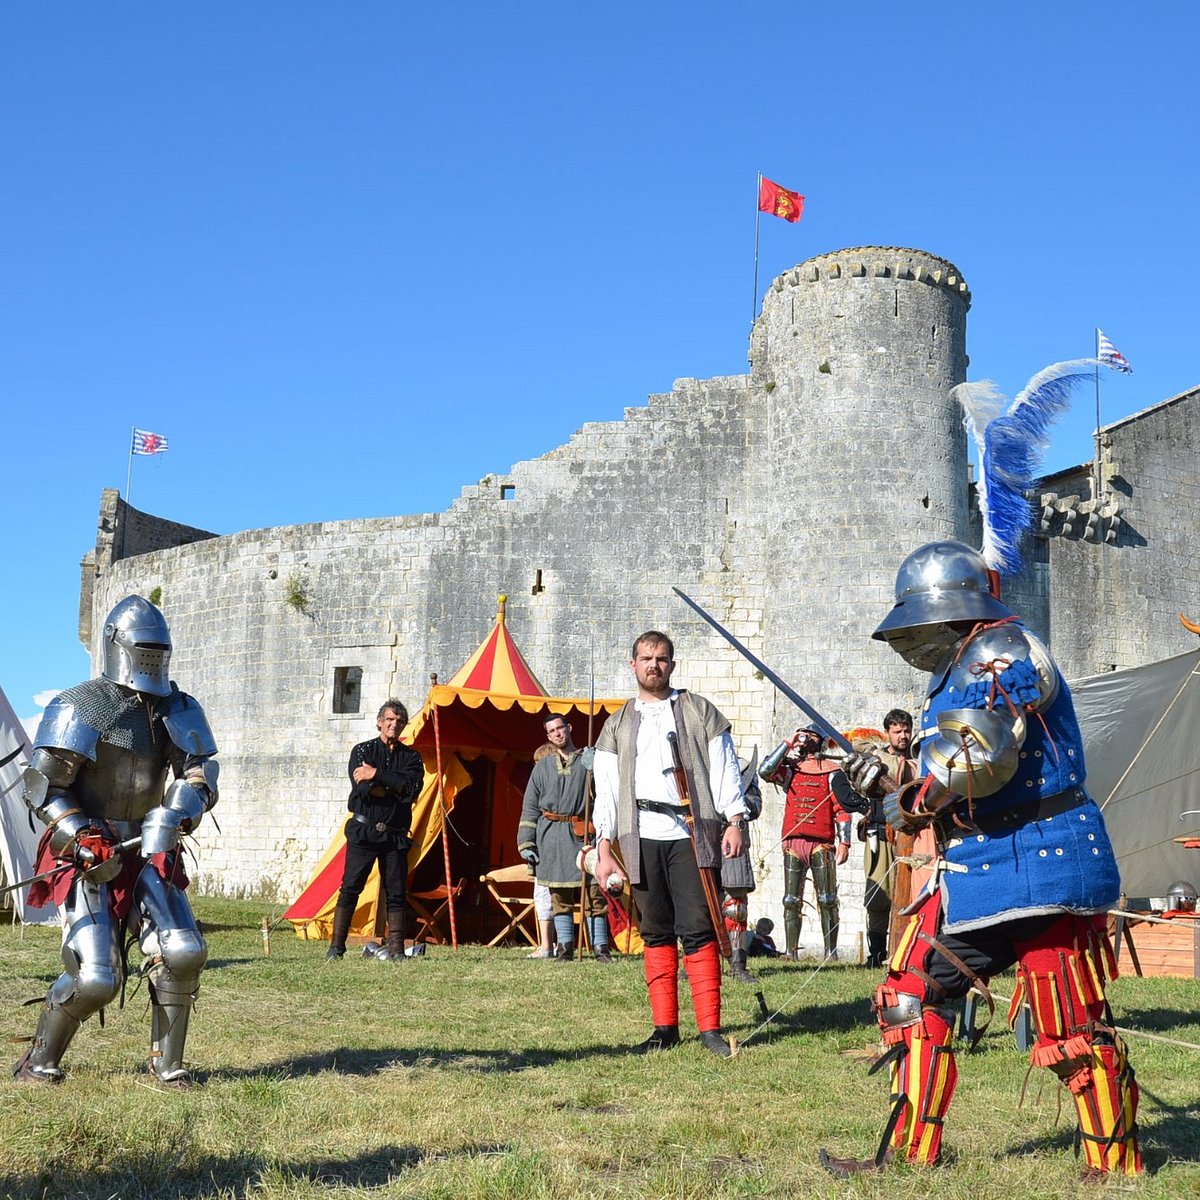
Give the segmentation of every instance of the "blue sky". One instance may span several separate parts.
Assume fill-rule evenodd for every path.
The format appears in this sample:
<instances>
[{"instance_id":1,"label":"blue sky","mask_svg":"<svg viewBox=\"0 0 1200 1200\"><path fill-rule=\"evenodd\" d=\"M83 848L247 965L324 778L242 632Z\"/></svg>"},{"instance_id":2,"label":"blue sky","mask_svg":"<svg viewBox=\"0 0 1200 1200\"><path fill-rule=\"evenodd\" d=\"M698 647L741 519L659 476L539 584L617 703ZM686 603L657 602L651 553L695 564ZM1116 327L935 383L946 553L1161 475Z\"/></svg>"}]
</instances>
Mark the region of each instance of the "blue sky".
<instances>
[{"instance_id":1,"label":"blue sky","mask_svg":"<svg viewBox=\"0 0 1200 1200\"><path fill-rule=\"evenodd\" d=\"M971 287L970 378L994 378L1010 396L1047 362L1091 354L1098 324L1133 363L1135 375L1103 377L1104 420L1116 420L1200 383L1194 356L1197 251L1194 60L1200 21L1193 5L1075 5L614 3L317 4L312 0L100 5L75 2L0 7L0 395L4 416L5 583L0 596L0 684L21 716L36 712L35 695L69 686L90 673L76 636L79 560L93 542L100 489L125 486L130 427L167 434L170 452L133 463L134 506L218 532L317 520L443 510L464 485L561 444L585 421L614 419L677 379L744 372L751 311L756 172L808 196L800 225L763 218L758 286L811 255L860 244L916 246L953 260ZM1089 459L1094 398L1087 388L1051 444L1047 470Z\"/></svg>"}]
</instances>

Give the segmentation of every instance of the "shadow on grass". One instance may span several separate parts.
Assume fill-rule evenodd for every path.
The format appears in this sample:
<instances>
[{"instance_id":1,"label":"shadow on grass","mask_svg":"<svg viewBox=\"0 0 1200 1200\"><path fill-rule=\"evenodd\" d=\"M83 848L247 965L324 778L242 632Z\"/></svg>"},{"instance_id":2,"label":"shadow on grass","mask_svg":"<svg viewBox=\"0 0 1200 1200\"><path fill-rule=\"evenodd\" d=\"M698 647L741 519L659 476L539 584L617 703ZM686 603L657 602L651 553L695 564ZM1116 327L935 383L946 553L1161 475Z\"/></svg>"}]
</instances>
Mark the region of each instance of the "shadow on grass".
<instances>
[{"instance_id":1,"label":"shadow on grass","mask_svg":"<svg viewBox=\"0 0 1200 1200\"><path fill-rule=\"evenodd\" d=\"M868 1001L864 999L817 1004L806 1003L803 996L792 998L787 1011L779 1012L755 1037L755 1041L772 1040L778 1037L812 1034L848 1033L859 1030L873 1032L878 1028ZM769 1008L773 1003L788 1004L788 997L776 988L764 993Z\"/></svg>"},{"instance_id":2,"label":"shadow on grass","mask_svg":"<svg viewBox=\"0 0 1200 1200\"><path fill-rule=\"evenodd\" d=\"M344 1075L369 1076L388 1070L419 1069L446 1069L482 1073L513 1073L575 1061L588 1056L625 1057L630 1052L627 1044L608 1044L557 1049L537 1048L522 1049L438 1048L387 1047L374 1049L354 1049L343 1047L242 1068L220 1069L209 1072L195 1072L198 1082L215 1082L258 1077L297 1078L331 1072Z\"/></svg>"},{"instance_id":3,"label":"shadow on grass","mask_svg":"<svg viewBox=\"0 0 1200 1200\"><path fill-rule=\"evenodd\" d=\"M1194 1026L1200 1022L1200 1011L1195 1008L1130 1008L1126 1007L1121 1010L1116 1023L1132 1030L1146 1032L1165 1033L1183 1026Z\"/></svg>"},{"instance_id":4,"label":"shadow on grass","mask_svg":"<svg viewBox=\"0 0 1200 1200\"><path fill-rule=\"evenodd\" d=\"M1191 1163L1200 1162L1196 1139L1196 1123L1200 1110L1200 1098L1183 1104L1172 1105L1140 1085L1141 1097L1138 1121L1140 1146L1145 1168L1153 1174L1169 1163ZM1066 1151L1073 1147L1076 1134L1073 1104L1064 1096L1061 1123L1052 1135L1025 1140L1010 1147L1009 1152L1015 1155L1029 1156L1050 1149Z\"/></svg>"},{"instance_id":5,"label":"shadow on grass","mask_svg":"<svg viewBox=\"0 0 1200 1200\"><path fill-rule=\"evenodd\" d=\"M433 1155L407 1144L384 1147L346 1159L320 1158L282 1162L251 1154L179 1163L160 1153L130 1156L119 1167L99 1168L82 1173L50 1168L35 1177L0 1176L0 1194L19 1200L74 1198L81 1200L109 1200L116 1195L125 1200L153 1200L168 1195L184 1200L197 1200L229 1190L239 1195L255 1193L265 1178L313 1182L329 1190L384 1188L403 1172L415 1168L426 1160L501 1154L512 1149L506 1145L474 1144Z\"/></svg>"}]
</instances>

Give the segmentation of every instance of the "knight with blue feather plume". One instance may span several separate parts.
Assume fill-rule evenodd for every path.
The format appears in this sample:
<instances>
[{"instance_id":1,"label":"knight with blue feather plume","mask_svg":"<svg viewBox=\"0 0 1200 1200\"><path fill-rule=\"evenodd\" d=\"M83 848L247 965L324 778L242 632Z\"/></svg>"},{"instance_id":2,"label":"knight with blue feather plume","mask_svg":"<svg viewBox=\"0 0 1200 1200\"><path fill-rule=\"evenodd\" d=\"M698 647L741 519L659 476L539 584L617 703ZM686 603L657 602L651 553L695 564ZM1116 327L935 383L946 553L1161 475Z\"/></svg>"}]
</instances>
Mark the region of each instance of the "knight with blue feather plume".
<instances>
[{"instance_id":1,"label":"knight with blue feather plume","mask_svg":"<svg viewBox=\"0 0 1200 1200\"><path fill-rule=\"evenodd\" d=\"M873 1001L886 1051L875 1067L891 1066L891 1109L877 1153L868 1160L836 1158L822 1150L822 1164L839 1176L880 1169L894 1160L930 1166L939 1160L943 1123L956 1085L953 1002L973 988L993 1007L987 980L1015 963L1019 977L1009 1021L1027 1007L1037 1028L1030 1061L1055 1073L1071 1093L1079 1122L1078 1141L1089 1173L1137 1175L1142 1169L1136 1123L1138 1088L1103 992L1117 971L1103 916L1118 900L1121 882L1101 813L1087 791L1082 741L1069 690L1048 650L1000 598L999 579L1021 570L1021 541L1033 517L1029 500L1052 421L1066 408L1072 387L1090 377L1096 359L1056 363L1035 376L1008 409L992 383L963 384L953 389L980 457L978 496L984 526L981 551L952 540L931 542L908 555L897 574L894 606L874 633L913 666L932 672L922 712L919 777L883 802L892 825L925 831L935 859L929 885L906 910L908 922ZM853 784L867 785L874 756L855 755L843 767Z\"/></svg>"}]
</instances>

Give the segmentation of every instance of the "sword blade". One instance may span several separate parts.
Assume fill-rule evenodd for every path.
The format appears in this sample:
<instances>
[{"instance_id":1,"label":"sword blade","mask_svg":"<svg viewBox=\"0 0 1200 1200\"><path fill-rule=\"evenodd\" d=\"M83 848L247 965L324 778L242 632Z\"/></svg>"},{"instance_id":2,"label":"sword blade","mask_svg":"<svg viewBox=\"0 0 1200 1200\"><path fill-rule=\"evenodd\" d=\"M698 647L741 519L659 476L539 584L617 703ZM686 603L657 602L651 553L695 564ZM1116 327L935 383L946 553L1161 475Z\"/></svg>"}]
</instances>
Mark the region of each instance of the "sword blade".
<instances>
[{"instance_id":1,"label":"sword blade","mask_svg":"<svg viewBox=\"0 0 1200 1200\"><path fill-rule=\"evenodd\" d=\"M678 587L673 587L673 591L736 650L753 665L788 699L810 718L816 727L848 754L856 753L851 744L833 725L775 672L763 662L715 619Z\"/></svg>"}]
</instances>

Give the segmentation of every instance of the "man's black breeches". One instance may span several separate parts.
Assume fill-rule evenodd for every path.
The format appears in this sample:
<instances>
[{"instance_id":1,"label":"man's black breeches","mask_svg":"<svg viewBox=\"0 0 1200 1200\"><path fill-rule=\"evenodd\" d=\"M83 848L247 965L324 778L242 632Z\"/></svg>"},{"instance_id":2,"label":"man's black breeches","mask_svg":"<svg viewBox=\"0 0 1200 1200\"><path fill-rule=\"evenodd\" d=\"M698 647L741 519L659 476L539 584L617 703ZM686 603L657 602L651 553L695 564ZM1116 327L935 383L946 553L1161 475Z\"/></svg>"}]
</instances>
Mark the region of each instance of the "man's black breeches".
<instances>
[{"instance_id":1,"label":"man's black breeches","mask_svg":"<svg viewBox=\"0 0 1200 1200\"><path fill-rule=\"evenodd\" d=\"M350 908L356 903L370 874L372 866L378 861L388 909L396 909L405 907L407 884L407 848L385 843L356 843L348 839L339 904Z\"/></svg>"},{"instance_id":2,"label":"man's black breeches","mask_svg":"<svg viewBox=\"0 0 1200 1200\"><path fill-rule=\"evenodd\" d=\"M661 841L642 838L640 842L642 882L633 888L640 917L640 931L646 946L673 945L677 938L682 940L684 953L689 954L717 939L705 898L692 844L688 839Z\"/></svg>"}]
</instances>

